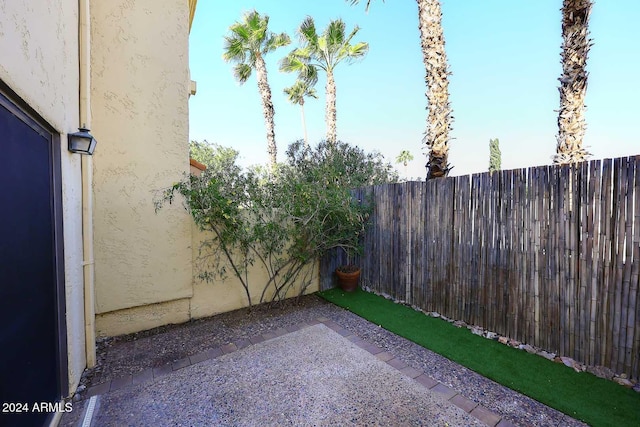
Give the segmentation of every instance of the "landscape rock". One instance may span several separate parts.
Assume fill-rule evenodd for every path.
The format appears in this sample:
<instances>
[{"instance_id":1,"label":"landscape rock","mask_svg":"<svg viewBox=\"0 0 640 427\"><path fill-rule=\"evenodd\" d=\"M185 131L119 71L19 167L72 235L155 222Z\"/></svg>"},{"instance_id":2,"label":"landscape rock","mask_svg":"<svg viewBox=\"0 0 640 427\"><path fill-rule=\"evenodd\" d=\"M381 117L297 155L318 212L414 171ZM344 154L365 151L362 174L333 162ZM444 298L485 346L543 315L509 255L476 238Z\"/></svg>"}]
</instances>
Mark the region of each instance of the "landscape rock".
<instances>
[{"instance_id":1,"label":"landscape rock","mask_svg":"<svg viewBox=\"0 0 640 427\"><path fill-rule=\"evenodd\" d=\"M467 324L463 321L458 320L454 322L453 321L453 325L459 328L466 327L467 327Z\"/></svg>"},{"instance_id":2,"label":"landscape rock","mask_svg":"<svg viewBox=\"0 0 640 427\"><path fill-rule=\"evenodd\" d=\"M562 356L564 357L560 357L561 362L566 366L572 368L577 372L583 372L586 368L585 366L577 362L571 358Z\"/></svg>"},{"instance_id":3,"label":"landscape rock","mask_svg":"<svg viewBox=\"0 0 640 427\"><path fill-rule=\"evenodd\" d=\"M629 379L620 377L614 377L613 380L615 382L618 384L628 388L632 388L634 386L632 382Z\"/></svg>"},{"instance_id":4,"label":"landscape rock","mask_svg":"<svg viewBox=\"0 0 640 427\"><path fill-rule=\"evenodd\" d=\"M496 340L498 338L498 334L494 332L487 331L484 335L487 339Z\"/></svg>"},{"instance_id":5,"label":"landscape rock","mask_svg":"<svg viewBox=\"0 0 640 427\"><path fill-rule=\"evenodd\" d=\"M554 360L556 356L554 353L550 353L543 350L537 353L540 356L552 361Z\"/></svg>"},{"instance_id":6,"label":"landscape rock","mask_svg":"<svg viewBox=\"0 0 640 427\"><path fill-rule=\"evenodd\" d=\"M527 344L521 344L518 348L527 352L531 354L535 354L536 352L536 350L531 346Z\"/></svg>"},{"instance_id":7,"label":"landscape rock","mask_svg":"<svg viewBox=\"0 0 640 427\"><path fill-rule=\"evenodd\" d=\"M613 371L609 368L602 366L590 366L586 368L587 372L588 372L600 378L611 380L615 375L614 371Z\"/></svg>"},{"instance_id":8,"label":"landscape rock","mask_svg":"<svg viewBox=\"0 0 640 427\"><path fill-rule=\"evenodd\" d=\"M472 334L485 337L486 339L496 340L502 344L523 350L531 354L536 354L548 360L563 364L573 369L577 372L588 372L600 378L606 379L628 388L632 388L636 392L640 393L640 382L630 380L626 374L622 373L618 375L608 367L600 366L590 366L580 363L569 357L563 356L559 356L528 344L521 343L520 341L510 339L506 337L478 326L468 325L465 321L451 319L434 311L432 312L424 312L428 315L435 318L440 318L450 323L459 328L466 327Z\"/></svg>"}]
</instances>

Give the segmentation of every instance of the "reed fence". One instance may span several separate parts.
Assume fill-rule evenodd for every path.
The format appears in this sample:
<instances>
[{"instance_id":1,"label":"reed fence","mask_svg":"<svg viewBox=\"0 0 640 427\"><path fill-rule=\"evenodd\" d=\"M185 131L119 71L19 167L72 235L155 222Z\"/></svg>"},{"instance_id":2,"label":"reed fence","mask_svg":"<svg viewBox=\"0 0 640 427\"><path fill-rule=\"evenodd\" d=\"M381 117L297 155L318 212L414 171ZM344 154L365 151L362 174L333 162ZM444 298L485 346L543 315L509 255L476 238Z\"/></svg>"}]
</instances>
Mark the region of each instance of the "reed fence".
<instances>
[{"instance_id":1,"label":"reed fence","mask_svg":"<svg viewBox=\"0 0 640 427\"><path fill-rule=\"evenodd\" d=\"M370 225L364 239L364 254L355 261L362 267L361 285L426 311L434 311L591 365L602 365L639 380L640 338L640 297L638 292L640 263L640 156L585 162L576 166L546 166L478 174L421 182L410 182L371 187L354 191L354 197L372 196L375 206ZM321 262L321 288L334 287L333 269L346 261L343 253L335 252L326 255Z\"/></svg>"}]
</instances>

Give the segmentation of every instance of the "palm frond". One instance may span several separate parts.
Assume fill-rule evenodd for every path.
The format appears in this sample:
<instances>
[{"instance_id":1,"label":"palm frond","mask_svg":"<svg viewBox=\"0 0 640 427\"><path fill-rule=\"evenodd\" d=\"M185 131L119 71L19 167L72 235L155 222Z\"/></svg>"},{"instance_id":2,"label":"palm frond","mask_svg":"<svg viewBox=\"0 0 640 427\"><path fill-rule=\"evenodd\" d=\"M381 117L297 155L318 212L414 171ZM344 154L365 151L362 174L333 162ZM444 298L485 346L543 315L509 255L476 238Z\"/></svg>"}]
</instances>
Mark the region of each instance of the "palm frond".
<instances>
[{"instance_id":1,"label":"palm frond","mask_svg":"<svg viewBox=\"0 0 640 427\"><path fill-rule=\"evenodd\" d=\"M293 103L296 104L298 103L297 98L298 100L298 92L294 85L290 87L283 89L283 91L287 96L288 94L288 100Z\"/></svg>"},{"instance_id":2,"label":"palm frond","mask_svg":"<svg viewBox=\"0 0 640 427\"><path fill-rule=\"evenodd\" d=\"M360 1L358 0L346 0L349 1L351 5L356 5L360 3ZM371 3L371 0L367 0L366 2L365 11L368 11ZM382 0L383 2L384 4L384 0Z\"/></svg>"},{"instance_id":3,"label":"palm frond","mask_svg":"<svg viewBox=\"0 0 640 427\"><path fill-rule=\"evenodd\" d=\"M245 14L244 18L244 22L247 28L253 33L267 28L268 21L269 17L265 15L263 18L255 9Z\"/></svg>"},{"instance_id":4,"label":"palm frond","mask_svg":"<svg viewBox=\"0 0 640 427\"><path fill-rule=\"evenodd\" d=\"M296 105L303 105L305 97L310 97L317 98L316 90L306 81L302 80L297 80L292 86L284 89L284 93L288 95L288 100L292 103Z\"/></svg>"},{"instance_id":5,"label":"palm frond","mask_svg":"<svg viewBox=\"0 0 640 427\"><path fill-rule=\"evenodd\" d=\"M308 62L311 58L312 57L311 50L309 47L300 47L291 52L290 55L291 55L299 59L299 60Z\"/></svg>"},{"instance_id":6,"label":"palm frond","mask_svg":"<svg viewBox=\"0 0 640 427\"><path fill-rule=\"evenodd\" d=\"M323 37L326 41L327 45L327 49L330 51L337 51L339 47L343 45L345 41L345 31L346 25L341 19L337 19L330 22L329 24L323 33Z\"/></svg>"},{"instance_id":7,"label":"palm frond","mask_svg":"<svg viewBox=\"0 0 640 427\"><path fill-rule=\"evenodd\" d=\"M317 90L316 92L315 88L309 88L307 92L306 91L305 96L310 97L314 97L312 98L318 99Z\"/></svg>"},{"instance_id":8,"label":"palm frond","mask_svg":"<svg viewBox=\"0 0 640 427\"><path fill-rule=\"evenodd\" d=\"M254 67L258 56L268 53L280 47L290 43L289 37L286 33L274 34L268 31L269 16L265 15L260 15L256 10L244 14L240 22L236 22L229 27L229 33L224 39L224 48L223 59L228 62L244 63L250 67ZM249 74L244 72L239 75L245 76Z\"/></svg>"},{"instance_id":9,"label":"palm frond","mask_svg":"<svg viewBox=\"0 0 640 427\"><path fill-rule=\"evenodd\" d=\"M299 80L303 80L311 86L316 85L318 78L316 67L309 63L309 58L308 53L303 49L296 49L281 60L279 70L283 72L297 72Z\"/></svg>"},{"instance_id":10,"label":"palm frond","mask_svg":"<svg viewBox=\"0 0 640 427\"><path fill-rule=\"evenodd\" d=\"M326 58L327 62L331 62L331 61L327 59L330 57L331 52L328 46L329 44L326 38L327 37L321 36L318 40L316 56L322 56Z\"/></svg>"},{"instance_id":11,"label":"palm frond","mask_svg":"<svg viewBox=\"0 0 640 427\"><path fill-rule=\"evenodd\" d=\"M251 75L252 71L252 67L249 65L245 63L238 63L234 68L234 75L237 80L241 84L245 83L249 78Z\"/></svg>"},{"instance_id":12,"label":"palm frond","mask_svg":"<svg viewBox=\"0 0 640 427\"><path fill-rule=\"evenodd\" d=\"M300 26L298 32L301 45L306 46L313 50L317 49L318 40L318 36L313 18L308 15Z\"/></svg>"},{"instance_id":13,"label":"palm frond","mask_svg":"<svg viewBox=\"0 0 640 427\"><path fill-rule=\"evenodd\" d=\"M288 73L293 72L297 72L304 67L305 61L303 60L297 55L295 53L298 49L292 52L288 55L281 59L279 63L279 70L282 72L286 72Z\"/></svg>"},{"instance_id":14,"label":"palm frond","mask_svg":"<svg viewBox=\"0 0 640 427\"><path fill-rule=\"evenodd\" d=\"M251 46L250 49L255 50L259 50L267 38L269 17L265 15L261 16L257 11L254 10L245 15L245 25L248 32L247 43Z\"/></svg>"},{"instance_id":15,"label":"palm frond","mask_svg":"<svg viewBox=\"0 0 640 427\"><path fill-rule=\"evenodd\" d=\"M303 71L305 72L301 73L300 74L301 78L305 80L308 84L312 85L312 86L316 84L318 80L318 69L317 67L312 65L308 65Z\"/></svg>"},{"instance_id":16,"label":"palm frond","mask_svg":"<svg viewBox=\"0 0 640 427\"><path fill-rule=\"evenodd\" d=\"M360 28L360 27L356 25L349 35L344 41L343 44L346 45L350 44L354 36L359 32Z\"/></svg>"},{"instance_id":17,"label":"palm frond","mask_svg":"<svg viewBox=\"0 0 640 427\"><path fill-rule=\"evenodd\" d=\"M250 36L250 32L248 27L242 23L238 22L232 25L231 25L229 29L233 36L239 40L243 40L241 41L246 42L248 41Z\"/></svg>"},{"instance_id":18,"label":"palm frond","mask_svg":"<svg viewBox=\"0 0 640 427\"><path fill-rule=\"evenodd\" d=\"M257 46L262 45L268 39L270 34L268 31L268 17L265 17L265 21L261 22L259 26L252 33L253 38L253 42Z\"/></svg>"},{"instance_id":19,"label":"palm frond","mask_svg":"<svg viewBox=\"0 0 640 427\"><path fill-rule=\"evenodd\" d=\"M244 62L246 59L246 52L244 44L242 40L236 37L231 36L227 36L224 40L224 48L223 59L227 62Z\"/></svg>"},{"instance_id":20,"label":"palm frond","mask_svg":"<svg viewBox=\"0 0 640 427\"><path fill-rule=\"evenodd\" d=\"M262 53L265 54L275 50L280 47L286 46L291 43L291 38L284 32L279 34L275 34L271 33L266 41L263 50L262 48Z\"/></svg>"},{"instance_id":21,"label":"palm frond","mask_svg":"<svg viewBox=\"0 0 640 427\"><path fill-rule=\"evenodd\" d=\"M334 62L334 66L341 62L342 60L346 59L350 63L363 58L368 51L369 46L368 43L362 42L352 45L350 43L359 30L360 29L357 25L351 32L335 54L333 58Z\"/></svg>"},{"instance_id":22,"label":"palm frond","mask_svg":"<svg viewBox=\"0 0 640 427\"><path fill-rule=\"evenodd\" d=\"M348 57L350 61L353 61L361 59L368 53L369 47L368 43L362 42L352 46L348 50Z\"/></svg>"}]
</instances>

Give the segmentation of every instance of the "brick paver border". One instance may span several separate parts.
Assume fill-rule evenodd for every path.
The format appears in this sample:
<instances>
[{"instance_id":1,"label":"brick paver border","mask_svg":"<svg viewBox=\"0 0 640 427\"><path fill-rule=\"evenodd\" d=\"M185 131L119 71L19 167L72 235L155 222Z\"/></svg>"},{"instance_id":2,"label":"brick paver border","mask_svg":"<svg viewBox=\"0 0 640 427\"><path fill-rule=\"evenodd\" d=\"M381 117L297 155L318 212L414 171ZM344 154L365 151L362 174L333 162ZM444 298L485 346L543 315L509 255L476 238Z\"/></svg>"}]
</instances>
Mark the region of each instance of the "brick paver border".
<instances>
[{"instance_id":1,"label":"brick paver border","mask_svg":"<svg viewBox=\"0 0 640 427\"><path fill-rule=\"evenodd\" d=\"M109 381L91 386L82 397L87 398L127 387L144 383L161 377L180 369L235 352L244 348L319 324L323 324L327 327L394 368L400 373L414 380L424 387L439 394L450 402L487 425L491 427L514 427L514 425L503 418L498 414L465 397L453 389L441 383L420 371L410 367L391 352L383 349L363 339L332 320L325 317L320 317L315 320L277 329L246 339L239 340L192 355L155 368L148 368L136 374L119 377Z\"/></svg>"}]
</instances>

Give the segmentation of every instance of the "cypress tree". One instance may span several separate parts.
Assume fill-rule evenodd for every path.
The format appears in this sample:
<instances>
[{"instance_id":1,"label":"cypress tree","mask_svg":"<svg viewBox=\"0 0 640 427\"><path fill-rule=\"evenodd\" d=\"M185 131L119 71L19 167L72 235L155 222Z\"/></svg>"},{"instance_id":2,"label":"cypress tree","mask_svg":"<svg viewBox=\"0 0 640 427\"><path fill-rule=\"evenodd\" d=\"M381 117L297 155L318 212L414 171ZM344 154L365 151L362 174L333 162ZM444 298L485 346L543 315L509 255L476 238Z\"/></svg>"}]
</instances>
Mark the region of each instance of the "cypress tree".
<instances>
[{"instance_id":1,"label":"cypress tree","mask_svg":"<svg viewBox=\"0 0 640 427\"><path fill-rule=\"evenodd\" d=\"M495 139L490 139L489 145L490 151L489 172L493 172L501 170L501 152L499 146L499 139L497 138Z\"/></svg>"}]
</instances>

